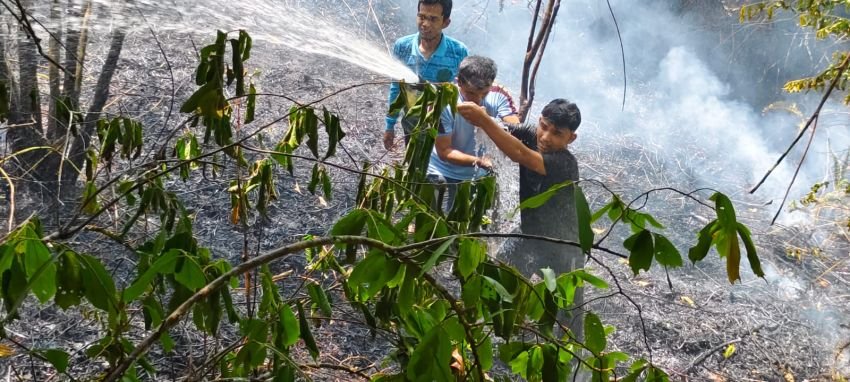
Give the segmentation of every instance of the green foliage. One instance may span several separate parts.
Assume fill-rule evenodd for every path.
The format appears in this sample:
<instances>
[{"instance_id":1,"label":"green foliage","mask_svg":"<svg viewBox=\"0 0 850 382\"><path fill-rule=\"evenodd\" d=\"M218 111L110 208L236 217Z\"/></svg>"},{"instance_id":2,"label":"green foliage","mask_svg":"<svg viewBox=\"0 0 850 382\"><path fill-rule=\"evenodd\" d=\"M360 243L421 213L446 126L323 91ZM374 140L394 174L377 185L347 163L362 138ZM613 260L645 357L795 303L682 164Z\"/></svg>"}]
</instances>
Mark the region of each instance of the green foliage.
<instances>
[{"instance_id":1,"label":"green foliage","mask_svg":"<svg viewBox=\"0 0 850 382\"><path fill-rule=\"evenodd\" d=\"M777 10L785 10L793 12L798 15L800 27L814 30L818 39L832 38L842 40L850 36L850 19L844 16L850 8L850 3L846 0L771 0L742 6L740 12L740 22L750 21L760 17L764 17L769 20L773 18ZM850 52L835 51L829 66L815 76L790 81L785 84L784 90L793 93L813 90L824 91L826 87L834 81L836 90L847 91L850 78L850 73L847 69L850 64ZM845 103L850 105L850 93L845 98ZM839 13L843 9L845 13Z\"/></svg>"},{"instance_id":2,"label":"green foliage","mask_svg":"<svg viewBox=\"0 0 850 382\"><path fill-rule=\"evenodd\" d=\"M583 288L608 289L607 282L581 268L561 275L548 268L540 270L544 280L534 281L488 256L492 250L478 232L495 197L495 177L458 184L458 198L448 213L431 208L441 200L424 178L442 110L456 106L457 88L451 84L427 85L416 95L404 88L392 110L403 108L420 119L401 164L379 170L363 163L354 208L333 224L327 238L306 237L290 253L279 249L240 264L217 258L195 238L193 215L169 186L169 175L176 172L184 182L199 176L209 162L217 162L216 152L225 152L236 170L230 181L230 223L245 229L258 217L265 218L279 194L276 179L284 171L294 175L295 161L313 162L308 191L331 197L334 179L328 174L339 143L346 137L338 117L328 110L296 105L289 110L287 132L270 153L250 145L256 136L239 136L232 123L254 123L257 91L244 77L251 48L251 38L242 30L235 39L220 31L214 43L201 49L195 91L180 108L193 122L169 149L172 156L110 180L99 170L120 159L130 163L142 151L142 125L124 117L98 122L99 149L87 152L82 211L96 218L115 205L127 212L116 223L121 232L98 231L132 249L135 269L127 279L117 283L98 257L77 252L61 235L44 235L37 218L28 220L0 242L0 297L7 313L2 325L16 319L18 308L30 293L43 305L51 300L62 309L90 310L102 318L102 337L85 350L89 357L109 364L105 380L138 380L143 371L151 380L158 371L143 358L153 345L167 353L176 347L169 330L190 315L195 330L217 338L223 324L238 329L241 337L235 346L225 348L203 371L222 379L249 379L263 369L276 381L293 381L303 368L294 355L305 351L317 362L323 353L313 333L320 323L337 316L340 302L348 303L370 329L388 334L395 349L386 361L397 365L398 374L373 376L375 380L387 381L468 379L483 382L497 356L517 375L530 381L561 381L580 368L598 381L608 381L616 369L630 370L625 380L668 381L667 375L655 365L609 349L610 330L594 312L584 315L584 338L578 338L556 318L570 314ZM654 262L669 269L683 265L679 251L661 232L664 228L650 213L636 209L614 194L605 206L593 213L580 185L568 181L524 202L521 208L538 208L559 192L574 192L579 229L578 245L586 254L601 246L590 225L607 215L613 225L627 224L634 234L624 241L633 271L650 270ZM738 280L739 243L743 243L755 274L762 275L748 229L737 221L729 198L715 193L717 219L699 233L697 245L688 253L692 261L703 260L712 244L727 261L730 281ZM308 272L337 278L331 293L324 278L306 274L301 288L284 299L267 262L285 255L299 255L304 250ZM62 373L70 369L69 349L38 350L38 354ZM258 292L245 308L234 306L232 295L243 274L245 290ZM452 265L459 296L434 271ZM128 333L135 322L143 322L151 341L139 341ZM242 97L247 99L245 122L231 119ZM140 221L158 223L152 234L135 236ZM224 98L230 91L237 99Z\"/></svg>"}]
</instances>

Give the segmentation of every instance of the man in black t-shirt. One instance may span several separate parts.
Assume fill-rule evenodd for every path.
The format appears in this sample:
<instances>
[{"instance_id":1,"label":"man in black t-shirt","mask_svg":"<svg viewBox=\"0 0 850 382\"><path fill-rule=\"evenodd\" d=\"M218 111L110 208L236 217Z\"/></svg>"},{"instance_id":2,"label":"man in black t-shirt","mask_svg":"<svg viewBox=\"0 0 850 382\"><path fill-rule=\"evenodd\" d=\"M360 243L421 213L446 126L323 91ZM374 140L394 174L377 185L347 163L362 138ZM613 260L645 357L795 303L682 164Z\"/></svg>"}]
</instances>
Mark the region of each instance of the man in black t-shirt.
<instances>
[{"instance_id":1,"label":"man in black t-shirt","mask_svg":"<svg viewBox=\"0 0 850 382\"><path fill-rule=\"evenodd\" d=\"M507 132L478 105L467 103L458 105L458 112L468 121L484 131L502 152L520 165L520 200L523 201L547 191L553 186L564 182L578 180L578 166L575 158L566 147L578 137L575 132L581 121L580 111L575 104L563 99L555 99L544 108L536 126L528 124L520 125L508 125ZM558 274L569 272L584 266L584 257L580 249L575 246L528 239L506 241L499 256L516 267L528 277L547 267L551 268ZM521 213L521 233L543 236L578 242L578 231L573 186L567 186L560 189L540 207L523 209ZM581 339L582 333L582 312L574 312L567 320L571 331ZM574 306L582 306L584 293L578 289L574 301Z\"/></svg>"}]
</instances>

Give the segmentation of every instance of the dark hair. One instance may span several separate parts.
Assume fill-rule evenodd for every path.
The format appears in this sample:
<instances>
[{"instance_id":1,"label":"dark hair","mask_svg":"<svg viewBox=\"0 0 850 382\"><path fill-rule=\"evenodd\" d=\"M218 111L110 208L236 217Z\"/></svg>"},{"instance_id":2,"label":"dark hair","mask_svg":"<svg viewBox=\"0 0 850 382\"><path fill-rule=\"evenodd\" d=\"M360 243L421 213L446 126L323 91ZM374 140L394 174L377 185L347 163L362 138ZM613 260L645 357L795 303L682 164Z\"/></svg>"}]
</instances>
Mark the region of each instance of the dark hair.
<instances>
[{"instance_id":1,"label":"dark hair","mask_svg":"<svg viewBox=\"0 0 850 382\"><path fill-rule=\"evenodd\" d=\"M457 78L459 84L464 83L479 89L487 88L491 87L496 77L497 72L497 68L495 63L492 59L480 56L468 56L460 63Z\"/></svg>"},{"instance_id":2,"label":"dark hair","mask_svg":"<svg viewBox=\"0 0 850 382\"><path fill-rule=\"evenodd\" d=\"M452 0L419 0L417 7L417 11L420 5L425 4L432 5L437 4L442 6L442 15L445 19L449 19L451 14L452 8Z\"/></svg>"},{"instance_id":3,"label":"dark hair","mask_svg":"<svg viewBox=\"0 0 850 382\"><path fill-rule=\"evenodd\" d=\"M581 114L579 109L576 104L564 99L553 99L549 104L545 106L542 112L542 116L558 128L568 128L572 131L576 131L581 122Z\"/></svg>"}]
</instances>

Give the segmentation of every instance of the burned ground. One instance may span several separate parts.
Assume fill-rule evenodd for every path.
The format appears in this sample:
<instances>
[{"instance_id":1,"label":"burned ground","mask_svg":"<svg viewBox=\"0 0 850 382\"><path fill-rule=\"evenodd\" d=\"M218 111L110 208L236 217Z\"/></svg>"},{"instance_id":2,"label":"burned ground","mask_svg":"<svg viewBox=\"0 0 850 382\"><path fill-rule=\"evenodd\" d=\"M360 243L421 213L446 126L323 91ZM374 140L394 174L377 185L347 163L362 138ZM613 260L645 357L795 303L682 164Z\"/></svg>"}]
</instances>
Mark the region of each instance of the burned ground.
<instances>
[{"instance_id":1,"label":"burned ground","mask_svg":"<svg viewBox=\"0 0 850 382\"><path fill-rule=\"evenodd\" d=\"M602 263L588 262L589 269L611 282L611 291L589 291L590 308L601 314L603 321L617 328L610 340L613 346L636 356L649 357L680 380L721 381L829 380L834 372L848 373L846 353L837 357L835 349L849 339L850 276L846 241L828 240L818 225L774 226L767 224L775 206L746 196L741 184L734 199L741 220L751 226L768 276L764 280L744 272L744 282L730 286L725 277L725 263L714 255L708 261L667 272L661 268L635 276L621 260L597 252L593 256ZM302 239L306 234L321 235L353 205L357 175L338 169L330 170L335 184L333 198L320 198L306 192L310 165L296 162L294 177L281 171L277 183L279 198L270 208L268 221L253 221L248 230L229 223L229 174L196 176L186 181L171 179L169 184L195 216L195 232L201 244L212 249L214 256L237 262L245 251L249 256ZM595 179L628 198L653 188L672 187L686 192L709 185L701 183L705 173L712 174L712 159L701 153L698 146L679 148L681 155L659 155L670 148L635 143L628 135L604 141L579 141L575 150L584 179ZM164 67L159 50L146 35L137 33L123 56L121 74L114 85L113 113L127 113L142 119L151 130L146 137L157 145L185 115L174 112L169 125L162 127L170 108L171 73L176 81L177 106L192 91L193 54L185 36L159 35L165 46L170 46L171 68ZM325 368L302 370L312 380L352 380L352 370L366 374L395 367L386 360L393 340L380 330L371 331L357 312L347 307L333 277L305 273L305 260L299 256L272 265L273 273L282 275L279 285L286 298L305 293L300 287L306 277L322 283L335 296L335 317L314 319L322 326L315 331ZM305 103L356 84L387 81L352 65L258 43L250 65L261 70L256 82L263 93L283 94ZM12 339L29 348L73 348L71 373L82 380L101 365L92 365L83 351L100 337L97 314L41 306L31 298L20 311L23 318L5 327ZM399 160L398 152L386 153L381 144L386 98L386 83L357 87L325 100L322 105L340 115L347 136L335 161L345 167L358 168L363 160L380 165ZM217 351L241 344L235 327L224 327L219 338L204 337L183 323L172 331L178 346L170 355L157 350L149 357L164 373L157 380L176 379L202 367ZM675 193L661 191L653 194L645 210L659 218L683 255L712 212ZM129 284L135 253L90 231L74 238L73 245L102 259L121 287ZM0 359L0 370L11 380L37 380L60 379L51 368L16 349L17 355ZM287 113L291 104L272 97L260 99L257 127ZM285 133L286 123L277 123L264 133L266 145L270 146ZM154 218L133 234L133 240L145 241L157 226ZM608 199L603 189L588 188L594 210ZM41 201L19 195L18 202L24 210L37 212ZM396 19L385 22L382 32L391 37L403 33ZM609 246L618 251L626 230L613 231ZM121 216L104 219L97 224L107 227L118 226ZM244 290L236 290L234 297L241 309L246 309ZM142 319L134 317L136 338L144 335ZM728 186L733 180L716 171L713 179ZM622 294L606 297L617 290L614 277L622 288ZM0 213L6 217L8 204L2 202ZM339 7L327 7L326 12L340 12ZM356 14L361 21L370 16L366 13Z\"/></svg>"}]
</instances>

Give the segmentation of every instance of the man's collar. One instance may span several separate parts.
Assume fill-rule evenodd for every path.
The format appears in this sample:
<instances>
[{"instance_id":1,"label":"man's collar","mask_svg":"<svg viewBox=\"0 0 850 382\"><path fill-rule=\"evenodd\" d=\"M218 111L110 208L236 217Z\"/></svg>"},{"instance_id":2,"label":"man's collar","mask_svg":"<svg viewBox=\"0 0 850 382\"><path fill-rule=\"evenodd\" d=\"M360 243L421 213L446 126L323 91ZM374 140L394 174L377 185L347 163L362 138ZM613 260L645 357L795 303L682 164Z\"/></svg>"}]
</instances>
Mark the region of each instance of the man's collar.
<instances>
[{"instance_id":1,"label":"man's collar","mask_svg":"<svg viewBox=\"0 0 850 382\"><path fill-rule=\"evenodd\" d=\"M441 33L440 38L440 43L430 57L445 55L447 48L447 37L445 33ZM412 53L421 57L422 55L419 49L419 44L420 34L418 31L415 35L415 44L411 45Z\"/></svg>"}]
</instances>

